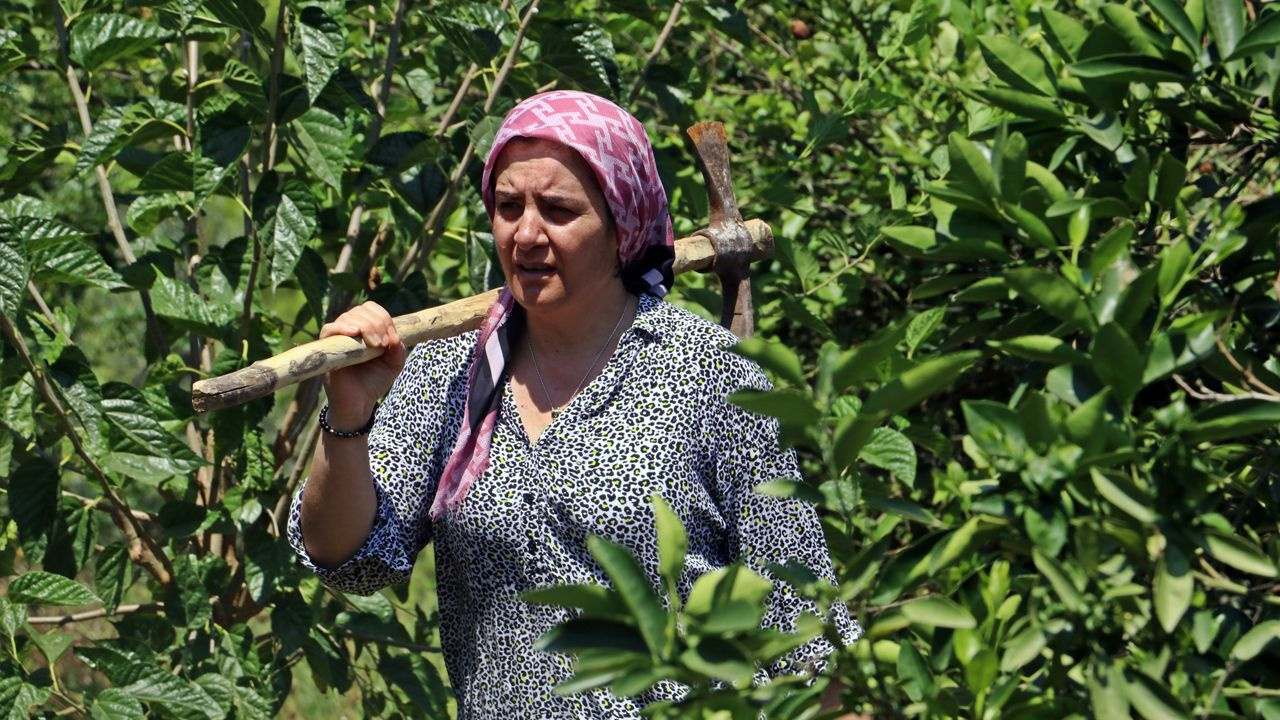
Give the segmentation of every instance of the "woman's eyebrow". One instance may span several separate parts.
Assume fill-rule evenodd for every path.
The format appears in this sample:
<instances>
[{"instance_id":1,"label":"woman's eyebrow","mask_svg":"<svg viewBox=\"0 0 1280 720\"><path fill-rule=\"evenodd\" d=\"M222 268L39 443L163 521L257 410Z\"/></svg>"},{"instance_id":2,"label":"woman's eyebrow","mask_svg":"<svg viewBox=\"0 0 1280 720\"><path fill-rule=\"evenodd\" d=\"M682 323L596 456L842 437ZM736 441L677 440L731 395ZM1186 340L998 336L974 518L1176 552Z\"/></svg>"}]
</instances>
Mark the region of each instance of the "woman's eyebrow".
<instances>
[{"instance_id":1,"label":"woman's eyebrow","mask_svg":"<svg viewBox=\"0 0 1280 720\"><path fill-rule=\"evenodd\" d=\"M537 202L554 205L568 205L572 204L572 200L569 196L559 194L552 192L534 192L533 194ZM500 201L515 200L521 200L525 195L519 192L498 190L496 188L494 194L496 199Z\"/></svg>"}]
</instances>

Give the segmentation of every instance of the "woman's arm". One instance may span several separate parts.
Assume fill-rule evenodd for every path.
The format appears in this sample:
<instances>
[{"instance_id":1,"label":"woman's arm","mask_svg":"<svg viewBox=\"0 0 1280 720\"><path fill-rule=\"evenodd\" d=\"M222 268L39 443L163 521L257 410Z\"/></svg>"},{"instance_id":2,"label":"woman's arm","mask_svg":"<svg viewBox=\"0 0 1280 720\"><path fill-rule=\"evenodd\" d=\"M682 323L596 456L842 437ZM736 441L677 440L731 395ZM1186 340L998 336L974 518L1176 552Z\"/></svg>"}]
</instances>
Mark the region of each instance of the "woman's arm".
<instances>
[{"instance_id":1,"label":"woman's arm","mask_svg":"<svg viewBox=\"0 0 1280 720\"><path fill-rule=\"evenodd\" d=\"M319 566L335 568L353 556L365 542L374 523L378 502L370 470L368 435L346 438L324 431L314 454L306 489L301 502L299 522L306 551ZM364 427L373 414L378 398L385 394L404 366L406 350L396 331L390 314L376 303L368 302L349 311L322 328L320 336L343 335L362 338L368 346L385 348L383 355L360 365L326 374L324 385L329 402L328 425L338 431L349 431Z\"/></svg>"}]
</instances>

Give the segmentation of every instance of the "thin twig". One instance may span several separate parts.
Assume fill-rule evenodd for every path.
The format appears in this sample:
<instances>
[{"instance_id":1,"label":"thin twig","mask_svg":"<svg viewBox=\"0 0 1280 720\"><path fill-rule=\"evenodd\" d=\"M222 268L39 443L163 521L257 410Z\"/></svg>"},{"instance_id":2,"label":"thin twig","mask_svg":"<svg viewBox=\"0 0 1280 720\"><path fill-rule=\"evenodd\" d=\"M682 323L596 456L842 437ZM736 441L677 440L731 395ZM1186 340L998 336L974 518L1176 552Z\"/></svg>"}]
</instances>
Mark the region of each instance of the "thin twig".
<instances>
[{"instance_id":1,"label":"thin twig","mask_svg":"<svg viewBox=\"0 0 1280 720\"><path fill-rule=\"evenodd\" d=\"M92 124L86 98L69 58L66 22L60 3L54 2L53 6L59 39L59 58L76 106L83 134L87 139L92 133ZM99 163L94 169L109 228L126 263L134 264L137 260L130 246L119 217L112 189L104 167ZM167 356L170 351L153 308L149 291L139 288L138 292L142 302L147 326L157 350L162 357Z\"/></svg>"},{"instance_id":2,"label":"thin twig","mask_svg":"<svg viewBox=\"0 0 1280 720\"><path fill-rule=\"evenodd\" d=\"M1213 391L1206 387L1202 381L1196 380L1197 388L1193 388L1180 376L1176 374L1172 377L1178 385L1191 396L1197 399L1218 402L1231 402L1249 399L1271 402L1280 402L1280 398L1272 395L1256 392L1248 391L1236 394L1226 394Z\"/></svg>"},{"instance_id":3,"label":"thin twig","mask_svg":"<svg viewBox=\"0 0 1280 720\"><path fill-rule=\"evenodd\" d=\"M61 327L52 311L46 303L42 295L32 281L28 281L27 285L27 289L33 300L43 315L51 324L56 331L65 335L67 334Z\"/></svg>"},{"instance_id":4,"label":"thin twig","mask_svg":"<svg viewBox=\"0 0 1280 720\"><path fill-rule=\"evenodd\" d=\"M104 496L110 504L112 518L129 541L131 558L143 566L163 585L167 586L171 581L173 569L170 560L163 550L141 525L139 520L132 515L129 507L116 493L109 478L85 447L79 433L73 424L48 379L32 357L24 339L7 315L0 315L0 328L27 368L46 403L58 418L66 435L92 475L101 487Z\"/></svg>"},{"instance_id":5,"label":"thin twig","mask_svg":"<svg viewBox=\"0 0 1280 720\"><path fill-rule=\"evenodd\" d=\"M638 94L647 73L672 33L684 4L684 0L676 0L653 47L647 56L638 73L635 81L627 98L627 105L632 104Z\"/></svg>"},{"instance_id":6,"label":"thin twig","mask_svg":"<svg viewBox=\"0 0 1280 720\"><path fill-rule=\"evenodd\" d=\"M139 604L119 605L113 612L103 608L72 614L53 616L39 616L29 617L27 621L34 625L60 625L111 616L155 612L162 612L164 608L164 602L152 602Z\"/></svg>"},{"instance_id":7,"label":"thin twig","mask_svg":"<svg viewBox=\"0 0 1280 720\"><path fill-rule=\"evenodd\" d=\"M264 135L264 151L261 171L264 176L274 168L276 161L276 147L278 143L277 109L279 98L279 76L282 70L286 36L285 32L287 19L286 3L281 2L278 9L275 38L269 68L267 108L267 124ZM241 313L240 332L241 353L246 347L251 326L253 298L262 259L262 245L256 231L250 234L252 245L252 256Z\"/></svg>"},{"instance_id":8,"label":"thin twig","mask_svg":"<svg viewBox=\"0 0 1280 720\"><path fill-rule=\"evenodd\" d=\"M473 81L480 69L478 64L471 63L464 75L463 79L450 104L438 124L435 136L440 137L444 135L451 124L454 117L460 108L461 104ZM499 7L498 12L499 16L505 16L511 0L503 0Z\"/></svg>"},{"instance_id":9,"label":"thin twig","mask_svg":"<svg viewBox=\"0 0 1280 720\"><path fill-rule=\"evenodd\" d=\"M61 495L78 501L88 508L102 510L109 513L108 508L104 508L99 504L99 499L95 499L80 495L67 490L62 490ZM131 508L129 511L133 517L143 522L153 522L157 521L157 517L151 513Z\"/></svg>"}]
</instances>

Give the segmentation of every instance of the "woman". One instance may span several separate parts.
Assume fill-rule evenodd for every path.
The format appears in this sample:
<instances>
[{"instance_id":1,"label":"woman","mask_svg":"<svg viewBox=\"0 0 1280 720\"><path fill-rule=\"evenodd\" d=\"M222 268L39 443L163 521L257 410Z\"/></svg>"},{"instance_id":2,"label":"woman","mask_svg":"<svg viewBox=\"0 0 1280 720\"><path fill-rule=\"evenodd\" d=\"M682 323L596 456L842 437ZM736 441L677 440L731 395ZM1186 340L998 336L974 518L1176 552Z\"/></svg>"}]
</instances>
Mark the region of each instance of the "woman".
<instances>
[{"instance_id":1,"label":"woman","mask_svg":"<svg viewBox=\"0 0 1280 720\"><path fill-rule=\"evenodd\" d=\"M407 579L418 551L434 539L445 658L461 716L634 718L643 703L678 694L678 687L660 687L638 702L601 691L561 699L552 688L572 675L572 657L533 651L534 640L569 615L560 608L525 604L519 593L547 585L607 582L585 547L591 533L627 545L657 582L657 557L651 496L659 492L683 520L691 540L682 593L702 574L744 558L757 568L795 558L830 578L830 562L814 513L801 503L754 494L751 487L780 476L798 477L794 454L778 449L776 422L747 413L724 400L735 389L768 385L757 366L724 350L735 341L725 330L660 300L671 284L672 234L667 202L643 125L611 102L582 92L552 92L530 98L512 110L496 135L483 175L483 197L507 285L478 332L419 345L408 358L386 310L368 302L325 326L320 335L346 334L386 350L379 359L327 375L323 438L290 517L290 539L305 564L339 590L364 593ZM807 606L782 586L772 594L766 624L788 627ZM817 663L832 648L820 640L793 655L793 663ZM848 641L859 632L847 617L842 619Z\"/></svg>"}]
</instances>

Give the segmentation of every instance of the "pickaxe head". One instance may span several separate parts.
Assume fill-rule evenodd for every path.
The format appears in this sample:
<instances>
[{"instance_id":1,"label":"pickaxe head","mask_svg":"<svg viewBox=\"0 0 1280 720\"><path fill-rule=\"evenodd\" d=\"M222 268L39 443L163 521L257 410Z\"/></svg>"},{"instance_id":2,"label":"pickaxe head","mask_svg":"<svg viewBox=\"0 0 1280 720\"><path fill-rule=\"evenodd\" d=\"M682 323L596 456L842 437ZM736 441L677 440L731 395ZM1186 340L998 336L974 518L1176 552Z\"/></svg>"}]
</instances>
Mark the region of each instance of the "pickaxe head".
<instances>
[{"instance_id":1,"label":"pickaxe head","mask_svg":"<svg viewBox=\"0 0 1280 720\"><path fill-rule=\"evenodd\" d=\"M752 238L744 226L735 198L732 185L726 134L722 123L707 122L694 125L687 130L692 141L707 188L710 211L710 225L699 233L709 237L715 246L716 256L713 268L720 280L724 302L720 322L741 339L749 336L755 331L750 283L750 264L753 248Z\"/></svg>"}]
</instances>

